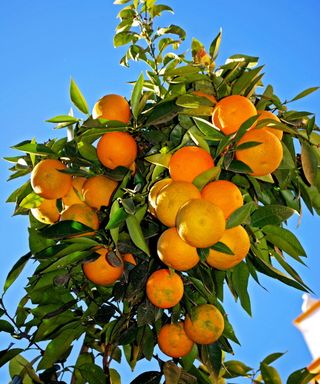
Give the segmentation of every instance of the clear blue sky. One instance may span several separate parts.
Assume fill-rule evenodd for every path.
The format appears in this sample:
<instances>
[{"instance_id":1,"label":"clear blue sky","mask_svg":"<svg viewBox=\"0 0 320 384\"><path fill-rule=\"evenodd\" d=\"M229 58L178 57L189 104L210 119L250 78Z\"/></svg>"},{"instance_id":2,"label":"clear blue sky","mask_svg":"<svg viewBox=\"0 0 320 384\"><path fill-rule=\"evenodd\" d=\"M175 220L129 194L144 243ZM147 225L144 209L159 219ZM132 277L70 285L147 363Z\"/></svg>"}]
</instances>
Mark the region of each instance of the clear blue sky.
<instances>
[{"instance_id":1,"label":"clear blue sky","mask_svg":"<svg viewBox=\"0 0 320 384\"><path fill-rule=\"evenodd\" d=\"M1 89L0 94L1 130L0 157L15 155L9 147L22 140L36 137L40 142L56 135L49 124L43 123L47 118L60 114L66 114L70 107L68 92L70 77L74 78L85 95L90 106L103 95L109 93L118 93L128 97L131 89L127 82L136 78L141 68L132 63L130 70L120 67L118 63L124 53L123 49L114 49L112 43L113 32L117 22L115 16L120 8L112 4L112 0L70 1L57 0L53 1L35 0L31 1L12 0L0 2L0 49L1 53L0 70ZM174 23L186 28L189 44L192 37L196 37L208 46L221 26L223 30L223 39L218 63L222 64L229 55L240 53L259 56L261 64L266 64L264 82L272 84L281 99L289 99L307 87L320 85L319 68L320 2L316 0L301 1L273 0L267 2L228 0L208 0L186 1L173 0L165 2L175 8L175 15L167 15L163 20L162 25ZM287 353L276 365L284 379L292 371L309 364L311 357L300 334L292 325L292 320L300 313L301 293L271 280L261 279L268 292L255 284L250 285L252 296L253 318L249 318L232 299L227 298L226 309L242 344L241 348L236 347L236 358L256 368L261 359L271 352L282 351ZM9 175L6 163L2 162L0 169L0 193L1 209L0 234L2 243L0 282L1 287L6 275L15 261L28 250L27 231L27 221L20 217L11 217L13 206L5 203L6 198L20 182L5 182ZM319 270L320 266L318 250L320 219L312 216L305 209L300 228L296 230L297 218L291 221L291 226L309 253L308 268L293 265L320 298ZM320 92L291 105L296 109L320 112ZM7 304L12 310L17 299L22 296L21 284L17 283L7 294ZM0 350L6 347L7 340L0 334ZM0 369L0 377L7 379L6 369ZM129 372L124 362L119 371ZM146 365L139 369L150 369Z\"/></svg>"}]
</instances>

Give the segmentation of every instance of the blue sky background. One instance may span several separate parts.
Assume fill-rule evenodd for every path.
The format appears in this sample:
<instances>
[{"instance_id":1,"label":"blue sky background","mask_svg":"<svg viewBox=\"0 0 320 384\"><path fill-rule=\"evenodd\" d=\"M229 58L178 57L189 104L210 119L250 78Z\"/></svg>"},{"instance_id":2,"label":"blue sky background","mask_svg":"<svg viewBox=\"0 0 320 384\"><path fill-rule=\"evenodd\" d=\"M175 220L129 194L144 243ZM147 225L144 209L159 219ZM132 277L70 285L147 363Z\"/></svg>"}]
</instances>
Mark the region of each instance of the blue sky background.
<instances>
[{"instance_id":1,"label":"blue sky background","mask_svg":"<svg viewBox=\"0 0 320 384\"><path fill-rule=\"evenodd\" d=\"M107 93L117 93L129 97L132 89L127 82L137 78L142 67L132 63L130 69L125 69L117 64L124 53L124 48L114 49L112 42L114 30L117 24L116 15L120 8L112 4L112 0L70 1L57 0L51 1L34 0L30 2L19 0L0 1L0 79L1 89L0 94L1 130L0 157L16 155L9 147L23 140L35 137L40 142L62 134L43 121L53 116L68 113L70 106L68 91L71 76L75 79L92 107L96 100ZM243 53L260 57L260 64L266 64L264 83L273 85L276 93L282 100L291 98L304 89L313 86L320 85L319 71L320 55L319 45L320 27L318 17L320 13L320 2L316 0L305 1L273 0L266 2L229 0L225 1L208 0L188 1L169 0L163 2L174 7L175 15L167 14L162 21L162 26L172 23L180 25L187 30L186 50L194 36L208 47L220 28L224 29L218 64L222 64L229 55ZM290 372L309 364L311 358L302 337L292 324L292 320L301 312L301 293L274 281L261 278L267 291L252 283L249 290L252 295L253 318L250 318L227 294L225 308L243 346L235 347L236 359L242 360L252 367L258 367L259 361L269 353L279 351L288 353L275 364L284 379ZM0 168L1 257L0 285L2 286L6 276L15 261L28 250L27 221L24 217L11 217L13 205L5 204L6 197L20 184L19 180L6 183L9 173L7 163L3 162ZM319 271L320 267L318 251L320 220L304 210L301 225L297 230L297 216L289 224L301 241L309 256L307 268L294 265L318 297L320 297ZM293 109L312 111L319 115L320 92L292 104ZM15 284L6 295L6 302L11 311L22 294L23 281ZM119 370L127 376L123 383L129 382L131 375L124 361ZM1 382L8 382L7 367L0 369ZM0 350L7 346L8 338L0 334ZM138 370L154 369L149 365L138 364Z\"/></svg>"}]
</instances>

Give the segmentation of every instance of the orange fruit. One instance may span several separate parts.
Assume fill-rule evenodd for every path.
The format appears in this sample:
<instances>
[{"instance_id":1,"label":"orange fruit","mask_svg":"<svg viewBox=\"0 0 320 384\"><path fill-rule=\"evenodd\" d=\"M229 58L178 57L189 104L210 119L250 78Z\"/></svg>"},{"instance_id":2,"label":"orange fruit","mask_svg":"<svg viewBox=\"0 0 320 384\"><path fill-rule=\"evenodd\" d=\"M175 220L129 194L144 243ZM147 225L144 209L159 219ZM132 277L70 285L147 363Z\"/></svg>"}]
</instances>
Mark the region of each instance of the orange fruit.
<instances>
[{"instance_id":1,"label":"orange fruit","mask_svg":"<svg viewBox=\"0 0 320 384\"><path fill-rule=\"evenodd\" d=\"M225 218L228 218L232 212L243 205L243 198L241 192L237 186L233 183L229 181L225 180L219 180L208 183L202 190L201 193L202 198L212 202L212 203L221 208L224 214Z\"/></svg>"},{"instance_id":2,"label":"orange fruit","mask_svg":"<svg viewBox=\"0 0 320 384\"><path fill-rule=\"evenodd\" d=\"M77 221L95 230L99 229L99 220L97 215L95 211L90 207L85 204L74 204L63 211L61 214L60 221L69 220ZM91 232L89 233L81 234L81 236L90 235L93 233Z\"/></svg>"},{"instance_id":3,"label":"orange fruit","mask_svg":"<svg viewBox=\"0 0 320 384\"><path fill-rule=\"evenodd\" d=\"M257 111L259 115L259 116L257 120L257 123L262 120L265 119L270 119L280 122L280 120L276 115L269 111L263 111L259 110ZM267 127L262 127L264 128L268 131L272 133L280 140L282 139L283 135L283 131L278 129L273 128L266 126Z\"/></svg>"},{"instance_id":4,"label":"orange fruit","mask_svg":"<svg viewBox=\"0 0 320 384\"><path fill-rule=\"evenodd\" d=\"M97 145L97 154L98 158L103 165L111 169L115 169L116 167L121 166L129 168L135 160L137 156L137 145L134 139L129 133L125 132L119 132L108 132L103 135L100 139Z\"/></svg>"},{"instance_id":5,"label":"orange fruit","mask_svg":"<svg viewBox=\"0 0 320 384\"><path fill-rule=\"evenodd\" d=\"M53 159L46 159L39 162L33 169L31 175L31 184L33 189L35 193L42 197L46 199L57 199L62 197L66 195L71 188L72 180L72 175L60 172L58 171L67 169L65 165L61 161Z\"/></svg>"},{"instance_id":6,"label":"orange fruit","mask_svg":"<svg viewBox=\"0 0 320 384\"><path fill-rule=\"evenodd\" d=\"M74 204L79 204L84 203L83 199L82 198L82 187L85 182L87 179L84 177L74 177L72 180L72 186L66 195L62 198L62 203L63 201L64 208L68 208L70 206Z\"/></svg>"},{"instance_id":7,"label":"orange fruit","mask_svg":"<svg viewBox=\"0 0 320 384\"><path fill-rule=\"evenodd\" d=\"M181 271L186 271L192 268L199 262L199 257L196 248L191 246L181 239L175 227L166 230L162 233L158 240L157 247L157 252L160 259L163 263L172 268Z\"/></svg>"},{"instance_id":8,"label":"orange fruit","mask_svg":"<svg viewBox=\"0 0 320 384\"><path fill-rule=\"evenodd\" d=\"M214 96L201 91L193 91L192 93L198 96L207 98L209 100L214 104L218 103L217 102L216 98Z\"/></svg>"},{"instance_id":9,"label":"orange fruit","mask_svg":"<svg viewBox=\"0 0 320 384\"><path fill-rule=\"evenodd\" d=\"M153 184L153 185L150 190L148 196L148 204L149 212L154 216L156 216L156 200L161 189L165 186L169 184L172 180L173 179L167 178L163 179L162 179Z\"/></svg>"},{"instance_id":10,"label":"orange fruit","mask_svg":"<svg viewBox=\"0 0 320 384\"><path fill-rule=\"evenodd\" d=\"M183 240L193 247L202 248L210 247L211 246L220 240L225 230L225 218L222 210L209 201L204 199L192 199L181 207L177 214L176 220L176 224L179 235Z\"/></svg>"},{"instance_id":11,"label":"orange fruit","mask_svg":"<svg viewBox=\"0 0 320 384\"><path fill-rule=\"evenodd\" d=\"M211 249L209 250L209 254L206 260L209 265L217 269L221 270L225 270L233 267L241 262L247 255L250 249L250 240L248 235L246 231L241 225L234 227L226 230L220 240L219 240L230 248L234 255L231 255Z\"/></svg>"},{"instance_id":12,"label":"orange fruit","mask_svg":"<svg viewBox=\"0 0 320 384\"><path fill-rule=\"evenodd\" d=\"M169 227L174 227L176 220L176 216L181 206L191 199L200 199L201 195L198 189L192 184L188 182L182 181L172 181L171 183L162 188L158 194L156 201L156 215L161 222L165 225Z\"/></svg>"},{"instance_id":13,"label":"orange fruit","mask_svg":"<svg viewBox=\"0 0 320 384\"><path fill-rule=\"evenodd\" d=\"M179 322L177 323L167 324L161 327L158 336L158 344L161 351L167 355L171 357L176 358L182 357L188 354L191 350L193 346L193 341L189 339L184 329L184 322Z\"/></svg>"},{"instance_id":14,"label":"orange fruit","mask_svg":"<svg viewBox=\"0 0 320 384\"><path fill-rule=\"evenodd\" d=\"M39 221L45 224L52 224L58 221L60 217L60 214L56 205L57 201L55 199L51 200L45 199L41 202L40 206L31 209L31 212L34 217Z\"/></svg>"},{"instance_id":15,"label":"orange fruit","mask_svg":"<svg viewBox=\"0 0 320 384\"><path fill-rule=\"evenodd\" d=\"M82 266L83 272L87 279L95 284L105 286L113 284L116 281L122 276L124 267L122 263L120 266L116 266L111 265L107 258L109 251L107 248L102 247L94 251L100 255L96 260L84 263Z\"/></svg>"},{"instance_id":16,"label":"orange fruit","mask_svg":"<svg viewBox=\"0 0 320 384\"><path fill-rule=\"evenodd\" d=\"M260 129L254 129L246 132L244 136L239 140L238 145L248 142L259 142L259 145L249 148L241 150L237 150L235 153L236 159L241 161L248 165L252 170L251 176L264 176L276 170L282 161L283 151L280 140L273 134L262 128Z\"/></svg>"},{"instance_id":17,"label":"orange fruit","mask_svg":"<svg viewBox=\"0 0 320 384\"><path fill-rule=\"evenodd\" d=\"M130 112L130 108L129 104L124 97L114 94L108 94L99 99L94 106L92 111L92 115L93 119L101 118L111 120L115 120L120 121L126 124L128 124L130 120L131 113Z\"/></svg>"},{"instance_id":18,"label":"orange fruit","mask_svg":"<svg viewBox=\"0 0 320 384\"><path fill-rule=\"evenodd\" d=\"M223 332L224 328L224 318L220 311L212 304L202 304L192 308L191 314L186 316L184 327L186 333L188 337L196 343L201 344L210 344L214 342L219 339Z\"/></svg>"},{"instance_id":19,"label":"orange fruit","mask_svg":"<svg viewBox=\"0 0 320 384\"><path fill-rule=\"evenodd\" d=\"M169 172L172 180L177 181L186 181L191 182L200 174L214 166L214 161L211 155L205 150L199 147L195 146L186 146L177 150L172 156L169 163Z\"/></svg>"},{"instance_id":20,"label":"orange fruit","mask_svg":"<svg viewBox=\"0 0 320 384\"><path fill-rule=\"evenodd\" d=\"M123 259L123 261L129 263L133 265L137 265L137 263L134 257L131 253L127 253L122 255Z\"/></svg>"},{"instance_id":21,"label":"orange fruit","mask_svg":"<svg viewBox=\"0 0 320 384\"><path fill-rule=\"evenodd\" d=\"M228 135L233 133L237 131L244 122L251 117L257 114L256 108L252 102L247 98L243 96L237 95L231 95L219 100L214 109L212 115L212 121L215 126L221 130L224 134Z\"/></svg>"},{"instance_id":22,"label":"orange fruit","mask_svg":"<svg viewBox=\"0 0 320 384\"><path fill-rule=\"evenodd\" d=\"M117 182L103 175L99 175L88 178L82 187L82 191L85 202L92 208L99 209L103 206L109 206L110 201L111 197L118 185Z\"/></svg>"},{"instance_id":23,"label":"orange fruit","mask_svg":"<svg viewBox=\"0 0 320 384\"><path fill-rule=\"evenodd\" d=\"M174 306L179 303L183 296L184 291L184 287L183 282L180 276L174 272L172 273L167 269L161 269L152 273L148 279L146 285L146 293L148 298L151 303L157 307L162 308L170 308Z\"/></svg>"}]
</instances>

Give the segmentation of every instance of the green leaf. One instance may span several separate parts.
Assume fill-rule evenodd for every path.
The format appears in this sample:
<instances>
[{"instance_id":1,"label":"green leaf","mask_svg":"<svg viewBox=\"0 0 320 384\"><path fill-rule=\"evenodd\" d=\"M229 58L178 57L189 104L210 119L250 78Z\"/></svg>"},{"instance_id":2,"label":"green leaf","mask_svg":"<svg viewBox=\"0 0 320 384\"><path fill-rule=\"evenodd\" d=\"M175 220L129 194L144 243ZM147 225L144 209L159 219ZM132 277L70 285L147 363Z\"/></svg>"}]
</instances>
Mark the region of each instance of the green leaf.
<instances>
[{"instance_id":1,"label":"green leaf","mask_svg":"<svg viewBox=\"0 0 320 384\"><path fill-rule=\"evenodd\" d=\"M266 206L260 207L254 211L251 217L251 225L254 227L263 227L267 225L278 225L284 221L290 218L295 212L292 208L280 205L271 204Z\"/></svg>"},{"instance_id":2,"label":"green leaf","mask_svg":"<svg viewBox=\"0 0 320 384\"><path fill-rule=\"evenodd\" d=\"M192 183L200 190L209 182L213 180L215 180L219 177L221 170L222 169L218 166L215 166L203 172L194 179Z\"/></svg>"},{"instance_id":3,"label":"green leaf","mask_svg":"<svg viewBox=\"0 0 320 384\"><path fill-rule=\"evenodd\" d=\"M298 384L296 383L303 384L308 384L314 377L318 375L318 373L310 373L308 369L307 368L303 368L296 371L291 374L290 375L287 380L287 384Z\"/></svg>"},{"instance_id":4,"label":"green leaf","mask_svg":"<svg viewBox=\"0 0 320 384\"><path fill-rule=\"evenodd\" d=\"M78 144L78 149L80 154L83 158L92 162L98 162L98 159L96 149L93 145L88 143L84 141L79 141Z\"/></svg>"},{"instance_id":5,"label":"green leaf","mask_svg":"<svg viewBox=\"0 0 320 384\"><path fill-rule=\"evenodd\" d=\"M33 384L34 382L38 383L42 383L41 382L39 378L36 374L32 367L31 363L26 360L25 358L20 355L16 355L13 359L10 360L9 367L10 377L13 378L17 376L21 377L23 380L23 384ZM36 378L36 381L31 380Z\"/></svg>"},{"instance_id":6,"label":"green leaf","mask_svg":"<svg viewBox=\"0 0 320 384\"><path fill-rule=\"evenodd\" d=\"M214 245L210 247L210 249L230 255L234 255L233 251L225 244L224 243L219 241L220 242L215 243Z\"/></svg>"},{"instance_id":7,"label":"green leaf","mask_svg":"<svg viewBox=\"0 0 320 384\"><path fill-rule=\"evenodd\" d=\"M257 78L264 66L261 66L254 69L252 69L243 73L236 81L232 88L232 94L235 95L239 95L243 94L245 90L249 87L252 81L256 78Z\"/></svg>"},{"instance_id":8,"label":"green leaf","mask_svg":"<svg viewBox=\"0 0 320 384\"><path fill-rule=\"evenodd\" d=\"M33 253L29 252L28 253L20 258L14 265L7 276L3 289L5 293L9 287L10 287L20 274L25 266L28 260L31 258L32 254Z\"/></svg>"},{"instance_id":9,"label":"green leaf","mask_svg":"<svg viewBox=\"0 0 320 384\"><path fill-rule=\"evenodd\" d=\"M237 209L231 214L227 220L226 227L228 229L235 227L242 224L250 224L250 218L251 214L256 208L257 207L255 202L250 202L245 204L241 207Z\"/></svg>"},{"instance_id":10,"label":"green leaf","mask_svg":"<svg viewBox=\"0 0 320 384\"><path fill-rule=\"evenodd\" d=\"M119 209L113 211L112 214L110 212L110 218L106 227L107 230L117 228L126 221L127 216L128 218L128 213L121 207L119 207Z\"/></svg>"},{"instance_id":11,"label":"green leaf","mask_svg":"<svg viewBox=\"0 0 320 384\"><path fill-rule=\"evenodd\" d=\"M50 148L43 144L32 143L29 141L25 141L23 142L18 144L10 148L14 149L28 153L32 154L36 154L40 156L43 156L54 155L54 153Z\"/></svg>"},{"instance_id":12,"label":"green leaf","mask_svg":"<svg viewBox=\"0 0 320 384\"><path fill-rule=\"evenodd\" d=\"M302 98L318 90L320 87L312 87L310 88L309 88L301 92L292 99L288 101L288 103Z\"/></svg>"},{"instance_id":13,"label":"green leaf","mask_svg":"<svg viewBox=\"0 0 320 384\"><path fill-rule=\"evenodd\" d=\"M4 366L7 362L11 360L16 356L25 350L18 348L14 348L12 349L5 349L0 351L0 367Z\"/></svg>"},{"instance_id":14,"label":"green leaf","mask_svg":"<svg viewBox=\"0 0 320 384\"><path fill-rule=\"evenodd\" d=\"M262 377L265 383L266 384L282 384L282 382L280 376L278 372L275 368L268 365L264 363L261 363L260 366Z\"/></svg>"},{"instance_id":15,"label":"green leaf","mask_svg":"<svg viewBox=\"0 0 320 384\"><path fill-rule=\"evenodd\" d=\"M73 342L80 337L80 335L86 330L81 326L75 326L72 328L66 329L60 333L57 337L50 341L46 348L42 358L39 363L37 368L38 370L45 369L49 368L60 359L66 355L68 356L70 352L70 347Z\"/></svg>"},{"instance_id":16,"label":"green leaf","mask_svg":"<svg viewBox=\"0 0 320 384\"><path fill-rule=\"evenodd\" d=\"M302 168L305 176L308 181L311 185L314 185L316 181L318 172L318 157L313 147L304 141L301 146L301 158Z\"/></svg>"},{"instance_id":17,"label":"green leaf","mask_svg":"<svg viewBox=\"0 0 320 384\"><path fill-rule=\"evenodd\" d=\"M251 369L253 368L246 366L243 362L235 360L231 360L227 361L223 364L226 371L223 375L224 378L233 378L241 376L249 377L248 373L253 370Z\"/></svg>"},{"instance_id":18,"label":"green leaf","mask_svg":"<svg viewBox=\"0 0 320 384\"><path fill-rule=\"evenodd\" d=\"M79 121L79 119L69 115L60 115L56 116L47 120L46 121L46 122L55 123L75 123Z\"/></svg>"},{"instance_id":19,"label":"green leaf","mask_svg":"<svg viewBox=\"0 0 320 384\"><path fill-rule=\"evenodd\" d=\"M43 237L50 239L60 239L65 237L87 233L93 232L93 229L79 222L70 220L66 220L54 224L44 228L40 232Z\"/></svg>"},{"instance_id":20,"label":"green leaf","mask_svg":"<svg viewBox=\"0 0 320 384\"><path fill-rule=\"evenodd\" d=\"M269 355L262 360L262 363L269 365L284 355L284 353L277 352L279 353L273 353Z\"/></svg>"},{"instance_id":21,"label":"green leaf","mask_svg":"<svg viewBox=\"0 0 320 384\"><path fill-rule=\"evenodd\" d=\"M299 241L294 234L290 231L286 229L277 226L271 225L267 225L262 228L262 230L266 235L266 239L270 242L275 245L288 254L293 257L297 258L300 256L306 256L306 253Z\"/></svg>"},{"instance_id":22,"label":"green leaf","mask_svg":"<svg viewBox=\"0 0 320 384\"><path fill-rule=\"evenodd\" d=\"M125 45L133 41L134 42L138 39L138 35L137 34L130 31L124 31L118 33L114 36L113 43L115 48Z\"/></svg>"},{"instance_id":23,"label":"green leaf","mask_svg":"<svg viewBox=\"0 0 320 384\"><path fill-rule=\"evenodd\" d=\"M82 112L85 114L89 115L89 108L87 103L82 93L73 79L71 79L70 88L70 96L71 100L76 107Z\"/></svg>"},{"instance_id":24,"label":"green leaf","mask_svg":"<svg viewBox=\"0 0 320 384\"><path fill-rule=\"evenodd\" d=\"M139 101L140 103L142 88L143 90L144 76L142 72L136 82L132 92L131 99L131 107L132 113L135 119L137 119L138 116L140 111L139 110Z\"/></svg>"},{"instance_id":25,"label":"green leaf","mask_svg":"<svg viewBox=\"0 0 320 384\"><path fill-rule=\"evenodd\" d=\"M220 45L222 37L222 30L221 28L218 34L212 42L209 49L210 56L211 56L214 61L217 58Z\"/></svg>"},{"instance_id":26,"label":"green leaf","mask_svg":"<svg viewBox=\"0 0 320 384\"><path fill-rule=\"evenodd\" d=\"M172 156L172 154L170 153L158 153L145 157L145 160L153 164L161 166L167 168L169 167L169 163Z\"/></svg>"},{"instance_id":27,"label":"green leaf","mask_svg":"<svg viewBox=\"0 0 320 384\"><path fill-rule=\"evenodd\" d=\"M93 363L88 363L80 366L79 369L83 378L85 379L87 383L92 384L105 384L106 382L106 376L102 368L99 366ZM110 383L112 384L116 384L117 382L115 381Z\"/></svg>"},{"instance_id":28,"label":"green leaf","mask_svg":"<svg viewBox=\"0 0 320 384\"><path fill-rule=\"evenodd\" d=\"M110 384L121 384L121 377L119 373L113 368L111 368L109 369L110 379ZM97 382L97 381L92 382L92 384L98 383Z\"/></svg>"},{"instance_id":29,"label":"green leaf","mask_svg":"<svg viewBox=\"0 0 320 384\"><path fill-rule=\"evenodd\" d=\"M186 36L186 32L180 27L176 25L170 25L170 26L163 28L159 28L157 31L157 35L160 36L164 35L165 34L175 34L179 36L181 40L184 40Z\"/></svg>"},{"instance_id":30,"label":"green leaf","mask_svg":"<svg viewBox=\"0 0 320 384\"><path fill-rule=\"evenodd\" d=\"M13 328L12 324L5 320L0 319L0 332L4 332L12 334L14 333L14 326Z\"/></svg>"},{"instance_id":31,"label":"green leaf","mask_svg":"<svg viewBox=\"0 0 320 384\"><path fill-rule=\"evenodd\" d=\"M232 276L232 280L234 288L239 297L241 305L250 316L252 315L250 297L247 290L248 288L248 282L250 274L247 266L246 263L242 262L233 268Z\"/></svg>"},{"instance_id":32,"label":"green leaf","mask_svg":"<svg viewBox=\"0 0 320 384\"><path fill-rule=\"evenodd\" d=\"M143 384L141 383L148 384L160 384L162 375L162 373L157 371L148 371L150 372L145 372L136 377L130 384Z\"/></svg>"},{"instance_id":33,"label":"green leaf","mask_svg":"<svg viewBox=\"0 0 320 384\"><path fill-rule=\"evenodd\" d=\"M150 256L150 253L149 248L144 237L141 227L137 218L133 215L129 215L126 220L126 222L129 233L131 239L135 245L149 256Z\"/></svg>"},{"instance_id":34,"label":"green leaf","mask_svg":"<svg viewBox=\"0 0 320 384\"><path fill-rule=\"evenodd\" d=\"M26 208L26 209L35 208L41 205L41 204L44 200L43 198L34 192L33 191L29 194L20 202L19 207Z\"/></svg>"},{"instance_id":35,"label":"green leaf","mask_svg":"<svg viewBox=\"0 0 320 384\"><path fill-rule=\"evenodd\" d=\"M191 351L186 355L181 358L182 362L182 367L187 371L189 371L193 365L193 364L195 360L198 356L198 349L197 344L194 344Z\"/></svg>"},{"instance_id":36,"label":"green leaf","mask_svg":"<svg viewBox=\"0 0 320 384\"><path fill-rule=\"evenodd\" d=\"M210 374L211 375L216 378L220 375L219 374L222 362L222 353L221 349L218 344L219 343L212 343L214 344L202 345L200 347L200 352L201 360L208 370Z\"/></svg>"},{"instance_id":37,"label":"green leaf","mask_svg":"<svg viewBox=\"0 0 320 384\"><path fill-rule=\"evenodd\" d=\"M215 126L208 121L202 118L197 117L193 117L193 119L196 125L201 132L205 135L207 139L213 141L218 141L225 137L224 136L220 131L215 128Z\"/></svg>"}]
</instances>

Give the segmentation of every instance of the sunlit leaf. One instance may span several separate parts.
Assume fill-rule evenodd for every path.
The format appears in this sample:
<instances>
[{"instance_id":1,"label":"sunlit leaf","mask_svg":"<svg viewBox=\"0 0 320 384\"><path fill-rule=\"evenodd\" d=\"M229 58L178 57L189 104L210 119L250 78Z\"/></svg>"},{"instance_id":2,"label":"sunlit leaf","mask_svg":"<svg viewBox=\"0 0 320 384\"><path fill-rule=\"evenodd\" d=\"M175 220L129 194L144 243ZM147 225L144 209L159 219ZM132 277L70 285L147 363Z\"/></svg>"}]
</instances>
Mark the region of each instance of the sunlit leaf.
<instances>
[{"instance_id":1,"label":"sunlit leaf","mask_svg":"<svg viewBox=\"0 0 320 384\"><path fill-rule=\"evenodd\" d=\"M70 96L71 100L76 107L82 112L88 115L89 113L89 108L87 103L82 93L73 79L71 79L70 86Z\"/></svg>"}]
</instances>

